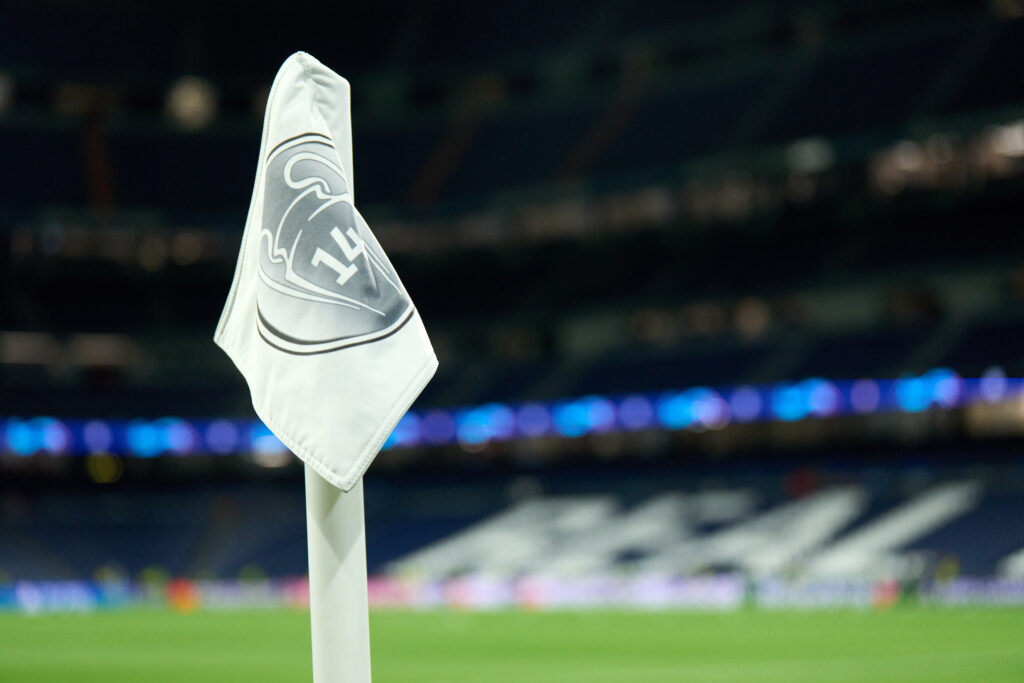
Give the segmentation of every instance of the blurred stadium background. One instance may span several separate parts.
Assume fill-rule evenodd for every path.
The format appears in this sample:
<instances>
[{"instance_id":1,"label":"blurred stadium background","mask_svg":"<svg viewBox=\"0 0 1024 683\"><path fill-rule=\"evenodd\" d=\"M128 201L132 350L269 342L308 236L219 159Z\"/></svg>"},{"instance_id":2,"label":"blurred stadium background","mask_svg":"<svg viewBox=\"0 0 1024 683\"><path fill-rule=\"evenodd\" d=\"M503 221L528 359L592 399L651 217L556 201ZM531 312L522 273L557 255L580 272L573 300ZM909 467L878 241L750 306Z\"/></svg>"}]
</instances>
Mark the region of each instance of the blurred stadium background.
<instances>
[{"instance_id":1,"label":"blurred stadium background","mask_svg":"<svg viewBox=\"0 0 1024 683\"><path fill-rule=\"evenodd\" d=\"M267 87L282 59L304 49L351 80L360 207L419 306L441 361L439 374L392 436L365 482L375 661L381 680L500 680L438 663L434 678L396 667L397 642L474 640L489 667L503 657L474 610L522 610L498 639L581 628L563 608L669 610L668 634L709 633L693 610L735 623L733 658L774 650L742 629L776 629L798 641L830 632L824 654L859 656L842 627L759 616L783 608L905 609L905 628L878 621L849 627L879 634L860 654L890 653L873 668L805 669L806 680L902 680L935 666L928 679L1021 680L1024 649L1008 635L1024 626L1024 275L1024 1L809 2L353 2L314 8L282 3L120 3L37 0L0 3L0 631L35 643L53 633L116 632L106 614L79 621L23 621L12 615L165 605L216 620L224 609L265 608L299 634L288 666L269 666L245 680L292 680L309 650L301 641L306 561L302 469L254 417L243 380L211 339L232 274L252 184ZM502 672L510 680L747 680L741 669L716 669L685 648L653 669L639 644L635 665L606 678L551 662ZM65 680L45 669L52 647L29 662L0 642L0 680ZM929 632L915 660L899 660L885 644ZM992 629L972 655L947 659L982 620ZM607 629L646 634L633 617L602 616ZM624 641L565 653L578 667ZM761 671L761 680L804 680L778 667ZM428 618L383 609L460 609ZM147 627L124 630L126 644Z\"/></svg>"}]
</instances>

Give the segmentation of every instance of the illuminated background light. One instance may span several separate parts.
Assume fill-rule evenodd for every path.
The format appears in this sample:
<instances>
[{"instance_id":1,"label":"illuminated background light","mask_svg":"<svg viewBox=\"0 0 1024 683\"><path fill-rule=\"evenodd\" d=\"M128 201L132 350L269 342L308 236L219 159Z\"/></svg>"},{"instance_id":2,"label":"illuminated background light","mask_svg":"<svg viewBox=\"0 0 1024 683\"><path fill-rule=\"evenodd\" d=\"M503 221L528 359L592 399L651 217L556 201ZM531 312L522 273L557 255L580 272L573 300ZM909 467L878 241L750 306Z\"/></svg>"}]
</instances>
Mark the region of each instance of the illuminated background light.
<instances>
[{"instance_id":1,"label":"illuminated background light","mask_svg":"<svg viewBox=\"0 0 1024 683\"><path fill-rule=\"evenodd\" d=\"M198 442L198 435L195 429L190 424L183 420L174 418L165 418L158 421L155 425L163 440L163 450L172 452L176 454L187 454L197 450Z\"/></svg>"},{"instance_id":2,"label":"illuminated background light","mask_svg":"<svg viewBox=\"0 0 1024 683\"><path fill-rule=\"evenodd\" d=\"M503 404L493 403L487 405L482 408L485 412L489 426L492 438L498 440L507 440L513 438L516 433L516 416L513 410L508 406Z\"/></svg>"},{"instance_id":3,"label":"illuminated background light","mask_svg":"<svg viewBox=\"0 0 1024 683\"><path fill-rule=\"evenodd\" d=\"M686 393L676 393L663 396L658 402L657 412L659 421L665 427L671 429L682 429L689 426L692 422L693 417L692 402Z\"/></svg>"},{"instance_id":4,"label":"illuminated background light","mask_svg":"<svg viewBox=\"0 0 1024 683\"><path fill-rule=\"evenodd\" d=\"M590 428L589 414L586 404L582 401L567 401L555 405L552 410L552 422L557 433L562 436L570 438L578 437L587 433Z\"/></svg>"},{"instance_id":5,"label":"illuminated background light","mask_svg":"<svg viewBox=\"0 0 1024 683\"><path fill-rule=\"evenodd\" d=\"M907 412L919 412L928 408L932 399L931 383L924 377L905 377L896 382L896 392L897 400L901 409Z\"/></svg>"},{"instance_id":6,"label":"illuminated background light","mask_svg":"<svg viewBox=\"0 0 1024 683\"><path fill-rule=\"evenodd\" d=\"M879 408L881 397L881 391L877 382L869 379L863 379L855 381L850 390L850 402L855 412L863 414L872 412Z\"/></svg>"},{"instance_id":7,"label":"illuminated background light","mask_svg":"<svg viewBox=\"0 0 1024 683\"><path fill-rule=\"evenodd\" d=\"M123 473L123 463L120 457L107 453L92 453L86 459L86 471L92 481L103 484L113 483L119 480Z\"/></svg>"},{"instance_id":8,"label":"illuminated background light","mask_svg":"<svg viewBox=\"0 0 1024 683\"><path fill-rule=\"evenodd\" d=\"M210 423L205 430L205 437L208 448L215 453L222 454L236 451L239 445L239 430L230 420L217 420Z\"/></svg>"},{"instance_id":9,"label":"illuminated background light","mask_svg":"<svg viewBox=\"0 0 1024 683\"><path fill-rule=\"evenodd\" d=\"M997 402L1003 399L1006 394L1008 387L1008 381L1004 370L998 366L987 368L980 379L979 392L984 400L990 402Z\"/></svg>"},{"instance_id":10,"label":"illuminated background light","mask_svg":"<svg viewBox=\"0 0 1024 683\"><path fill-rule=\"evenodd\" d=\"M756 419L760 413L762 408L762 401L760 393L756 389L746 386L738 388L732 392L729 401L732 414L735 420L741 422L746 422Z\"/></svg>"},{"instance_id":11,"label":"illuminated background light","mask_svg":"<svg viewBox=\"0 0 1024 683\"><path fill-rule=\"evenodd\" d=\"M195 76L184 76L177 81L168 92L166 106L167 111L170 116L183 130L197 130L205 127L211 123L216 115L217 105L217 92L213 84L206 80Z\"/></svg>"},{"instance_id":12,"label":"illuminated background light","mask_svg":"<svg viewBox=\"0 0 1024 683\"><path fill-rule=\"evenodd\" d=\"M450 442L455 435L456 426L453 417L445 411L436 410L426 414L423 418L421 425L423 438L425 442L434 445L438 445Z\"/></svg>"},{"instance_id":13,"label":"illuminated background light","mask_svg":"<svg viewBox=\"0 0 1024 683\"><path fill-rule=\"evenodd\" d=\"M8 447L14 454L21 456L30 455L40 449L41 444L36 431L28 421L16 420L10 420L7 425L6 436Z\"/></svg>"},{"instance_id":14,"label":"illuminated background light","mask_svg":"<svg viewBox=\"0 0 1024 683\"><path fill-rule=\"evenodd\" d=\"M527 403L519 408L516 415L518 428L519 433L526 437L537 437L547 434L551 428L551 415L549 410L543 405L536 403Z\"/></svg>"},{"instance_id":15,"label":"illuminated background light","mask_svg":"<svg viewBox=\"0 0 1024 683\"><path fill-rule=\"evenodd\" d=\"M700 387L687 390L686 394L691 404L691 421L705 427L713 423L718 423L721 419L723 408L717 404L718 394L707 388Z\"/></svg>"},{"instance_id":16,"label":"illuminated background light","mask_svg":"<svg viewBox=\"0 0 1024 683\"><path fill-rule=\"evenodd\" d=\"M91 452L102 452L110 450L113 444L113 435L110 427L106 422L98 420L91 420L84 425L82 432L83 440L87 448Z\"/></svg>"},{"instance_id":17,"label":"illuminated background light","mask_svg":"<svg viewBox=\"0 0 1024 683\"><path fill-rule=\"evenodd\" d=\"M826 417L836 414L840 407L840 393L836 386L827 380L818 378L813 378L804 381L803 388L806 393L809 412L818 417Z\"/></svg>"},{"instance_id":18,"label":"illuminated background light","mask_svg":"<svg viewBox=\"0 0 1024 683\"><path fill-rule=\"evenodd\" d=\"M142 457L153 457L160 453L163 445L161 435L152 423L141 420L130 422L125 433L129 449L135 455Z\"/></svg>"},{"instance_id":19,"label":"illuminated background light","mask_svg":"<svg viewBox=\"0 0 1024 683\"><path fill-rule=\"evenodd\" d=\"M645 429L652 426L654 415L654 410L650 400L643 396L633 395L622 400L619 406L618 413L619 423L625 428L630 430Z\"/></svg>"},{"instance_id":20,"label":"illuminated background light","mask_svg":"<svg viewBox=\"0 0 1024 683\"><path fill-rule=\"evenodd\" d=\"M589 424L590 431L597 433L607 432L615 428L616 420L616 412L615 405L607 399L599 396L590 396L581 400L587 413L587 421Z\"/></svg>"},{"instance_id":21,"label":"illuminated background light","mask_svg":"<svg viewBox=\"0 0 1024 683\"><path fill-rule=\"evenodd\" d=\"M731 422L731 410L728 403L718 394L707 389L697 400L694 405L694 410L697 421L704 426L710 429L721 429Z\"/></svg>"},{"instance_id":22,"label":"illuminated background light","mask_svg":"<svg viewBox=\"0 0 1024 683\"><path fill-rule=\"evenodd\" d=\"M261 422L256 422L253 426L250 432L250 448L254 455L275 455L287 451L287 448L269 428Z\"/></svg>"},{"instance_id":23,"label":"illuminated background light","mask_svg":"<svg viewBox=\"0 0 1024 683\"><path fill-rule=\"evenodd\" d=\"M456 431L456 437L459 442L470 444L481 444L490 440L491 433L486 411L481 408L461 412L455 417Z\"/></svg>"},{"instance_id":24,"label":"illuminated background light","mask_svg":"<svg viewBox=\"0 0 1024 683\"><path fill-rule=\"evenodd\" d=\"M744 386L719 390L701 386L656 396L637 394L621 397L593 395L550 403L534 402L517 405L490 403L452 411L439 409L425 413L410 412L403 416L385 442L384 448L457 443L469 452L479 452L487 442L547 436L574 438L584 435L658 427L670 429L719 429L731 423L765 420L795 421L809 417L824 418L853 412L859 414L897 410L914 413L934 406L951 409L975 399L993 403L1024 393L1024 382L1008 378L1000 367L991 367L978 379L964 379L950 368L936 368L918 376L905 376L898 379L838 381L814 378L762 387ZM0 450L16 455L109 453L149 458L165 453L251 454L257 464L274 468L290 462L288 449L259 420L245 419L191 420L169 417L152 420L61 420L51 417L0 419Z\"/></svg>"},{"instance_id":25,"label":"illuminated background light","mask_svg":"<svg viewBox=\"0 0 1024 683\"><path fill-rule=\"evenodd\" d=\"M71 436L70 431L64 423L53 418L43 417L33 420L34 426L38 433L42 449L53 454L62 454L67 452L71 445Z\"/></svg>"},{"instance_id":26,"label":"illuminated background light","mask_svg":"<svg viewBox=\"0 0 1024 683\"><path fill-rule=\"evenodd\" d=\"M950 408L954 407L960 403L963 390L963 382L957 373L947 368L941 368L930 371L925 377L932 383L932 394L934 402L943 407Z\"/></svg>"},{"instance_id":27,"label":"illuminated background light","mask_svg":"<svg viewBox=\"0 0 1024 683\"><path fill-rule=\"evenodd\" d=\"M806 393L801 385L783 383L775 388L772 394L772 410L776 417L783 421L798 421L807 416L809 409Z\"/></svg>"},{"instance_id":28,"label":"illuminated background light","mask_svg":"<svg viewBox=\"0 0 1024 683\"><path fill-rule=\"evenodd\" d=\"M412 446L417 444L420 440L421 431L419 418L414 413L406 413L399 421L395 428L392 432L385 444L386 448L401 446Z\"/></svg>"}]
</instances>

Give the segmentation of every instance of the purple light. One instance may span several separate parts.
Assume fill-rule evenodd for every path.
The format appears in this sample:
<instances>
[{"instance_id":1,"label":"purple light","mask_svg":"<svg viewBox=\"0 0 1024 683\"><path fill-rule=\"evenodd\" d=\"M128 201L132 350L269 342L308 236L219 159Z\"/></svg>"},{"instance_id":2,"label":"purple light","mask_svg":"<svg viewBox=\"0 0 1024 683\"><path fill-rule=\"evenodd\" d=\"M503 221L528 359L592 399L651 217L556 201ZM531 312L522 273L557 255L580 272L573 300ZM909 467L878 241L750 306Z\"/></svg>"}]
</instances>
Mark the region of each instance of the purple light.
<instances>
[{"instance_id":1,"label":"purple light","mask_svg":"<svg viewBox=\"0 0 1024 683\"><path fill-rule=\"evenodd\" d=\"M517 413L518 432L527 437L538 437L549 433L551 426L551 415L548 409L543 405L536 403L529 403L520 407Z\"/></svg>"},{"instance_id":2,"label":"purple light","mask_svg":"<svg viewBox=\"0 0 1024 683\"><path fill-rule=\"evenodd\" d=\"M111 428L105 422L97 420L91 420L84 425L83 432L83 439L86 446L92 454L93 453L109 451L113 442L113 438Z\"/></svg>"},{"instance_id":3,"label":"purple light","mask_svg":"<svg viewBox=\"0 0 1024 683\"><path fill-rule=\"evenodd\" d=\"M756 389L748 386L743 386L736 389L732 394L729 402L734 419L739 422L745 422L753 420L760 414L762 407L762 402L760 394Z\"/></svg>"},{"instance_id":4,"label":"purple light","mask_svg":"<svg viewBox=\"0 0 1024 683\"><path fill-rule=\"evenodd\" d=\"M502 440L512 438L515 433L515 415L511 409L501 404L493 403L460 412L455 416L456 436L461 443L471 445L479 445L494 439Z\"/></svg>"},{"instance_id":5,"label":"purple light","mask_svg":"<svg viewBox=\"0 0 1024 683\"><path fill-rule=\"evenodd\" d=\"M979 391L983 400L992 403L998 402L1005 397L1008 387L1008 381L1004 370L998 366L994 366L987 369L983 374L980 380Z\"/></svg>"},{"instance_id":6,"label":"purple light","mask_svg":"<svg viewBox=\"0 0 1024 683\"><path fill-rule=\"evenodd\" d=\"M503 404L493 403L484 406L483 410L487 412L491 438L498 440L507 440L513 438L516 432L516 416L514 410Z\"/></svg>"},{"instance_id":7,"label":"purple light","mask_svg":"<svg viewBox=\"0 0 1024 683\"><path fill-rule=\"evenodd\" d=\"M715 391L704 387L697 387L684 393L690 401L691 418L698 426L710 428L717 428L724 425L731 417L728 406Z\"/></svg>"},{"instance_id":8,"label":"purple light","mask_svg":"<svg viewBox=\"0 0 1024 683\"><path fill-rule=\"evenodd\" d=\"M71 442L71 436L70 431L65 424L53 418L38 418L34 421L42 437L42 442L43 448L51 453L58 454L64 453L69 449Z\"/></svg>"},{"instance_id":9,"label":"purple light","mask_svg":"<svg viewBox=\"0 0 1024 683\"><path fill-rule=\"evenodd\" d=\"M592 396L586 398L581 401L586 406L587 418L592 432L601 433L610 431L615 427L616 419L616 413L614 404L610 401L602 397L596 396Z\"/></svg>"},{"instance_id":10,"label":"purple light","mask_svg":"<svg viewBox=\"0 0 1024 683\"><path fill-rule=\"evenodd\" d=\"M631 430L645 429L652 426L654 415L654 410L649 400L643 396L633 395L622 400L618 411L620 424L625 428Z\"/></svg>"},{"instance_id":11,"label":"purple light","mask_svg":"<svg viewBox=\"0 0 1024 683\"><path fill-rule=\"evenodd\" d=\"M694 411L698 422L710 429L721 429L731 421L731 411L728 403L715 392L708 392L708 394L698 399L695 404Z\"/></svg>"},{"instance_id":12,"label":"purple light","mask_svg":"<svg viewBox=\"0 0 1024 683\"><path fill-rule=\"evenodd\" d=\"M872 380L864 379L855 381L850 390L850 399L851 405L856 412L861 414L873 412L878 408L881 397L881 393L878 383Z\"/></svg>"},{"instance_id":13,"label":"purple light","mask_svg":"<svg viewBox=\"0 0 1024 683\"><path fill-rule=\"evenodd\" d=\"M949 369L943 368L930 371L926 376L934 382L933 391L935 402L944 407L951 408L959 404L964 384L958 374Z\"/></svg>"},{"instance_id":14,"label":"purple light","mask_svg":"<svg viewBox=\"0 0 1024 683\"><path fill-rule=\"evenodd\" d=\"M195 450L198 442L198 435L192 425L182 419L166 418L158 422L164 431L166 449L176 454L186 454Z\"/></svg>"},{"instance_id":15,"label":"purple light","mask_svg":"<svg viewBox=\"0 0 1024 683\"><path fill-rule=\"evenodd\" d=\"M438 445L450 442L455 435L456 426L455 421L451 415L444 411L437 410L429 413L423 417L421 424L421 429L424 440L428 443L434 445Z\"/></svg>"},{"instance_id":16,"label":"purple light","mask_svg":"<svg viewBox=\"0 0 1024 683\"><path fill-rule=\"evenodd\" d=\"M468 450L479 451L486 441L558 435L571 438L593 433L653 428L682 429L717 429L735 421L776 420L788 421L853 413L861 414L895 410L914 412L934 407L953 408L975 400L996 402L1024 393L1024 382L1007 378L1003 368L991 367L978 379L964 379L949 368L935 368L922 375L882 380L832 381L820 378L755 387L748 385L722 390L700 387L666 392L659 397L637 394L617 398L595 395L549 403L535 402L515 406L493 403L450 411L438 409L426 414L407 413L398 423L383 447L448 444L457 440ZM13 454L28 455L42 451L58 454L81 450L86 453L114 452L148 458L165 453L187 454L201 450L214 453L231 453L249 450L270 455L286 452L286 447L260 421L227 419L194 421L172 418L103 421L98 420L62 422L52 417L0 420L0 445Z\"/></svg>"},{"instance_id":17,"label":"purple light","mask_svg":"<svg viewBox=\"0 0 1024 683\"><path fill-rule=\"evenodd\" d=\"M205 432L205 436L207 444L211 451L221 454L232 452L238 447L239 441L239 432L235 425L229 420L217 420L209 424Z\"/></svg>"},{"instance_id":18,"label":"purple light","mask_svg":"<svg viewBox=\"0 0 1024 683\"><path fill-rule=\"evenodd\" d=\"M808 402L811 413L818 417L825 417L835 414L840 406L840 394L835 385L825 379L811 379L804 382L808 397Z\"/></svg>"}]
</instances>

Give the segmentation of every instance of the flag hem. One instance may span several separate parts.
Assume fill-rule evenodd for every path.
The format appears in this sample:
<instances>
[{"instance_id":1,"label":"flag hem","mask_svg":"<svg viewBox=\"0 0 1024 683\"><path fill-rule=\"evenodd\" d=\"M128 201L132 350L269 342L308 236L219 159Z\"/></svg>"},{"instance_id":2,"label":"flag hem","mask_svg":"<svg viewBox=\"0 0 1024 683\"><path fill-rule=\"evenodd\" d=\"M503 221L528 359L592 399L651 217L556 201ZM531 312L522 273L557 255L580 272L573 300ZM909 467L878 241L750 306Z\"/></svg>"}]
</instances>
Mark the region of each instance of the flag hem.
<instances>
[{"instance_id":1,"label":"flag hem","mask_svg":"<svg viewBox=\"0 0 1024 683\"><path fill-rule=\"evenodd\" d=\"M283 444L322 477L334 486L346 492L350 491L360 479L391 433L433 376L439 364L436 356L432 355L416 374L397 396L392 408L381 422L356 460L346 473L340 473L310 451L300 445L286 430L282 429L264 408L253 400L253 406L257 415Z\"/></svg>"}]
</instances>

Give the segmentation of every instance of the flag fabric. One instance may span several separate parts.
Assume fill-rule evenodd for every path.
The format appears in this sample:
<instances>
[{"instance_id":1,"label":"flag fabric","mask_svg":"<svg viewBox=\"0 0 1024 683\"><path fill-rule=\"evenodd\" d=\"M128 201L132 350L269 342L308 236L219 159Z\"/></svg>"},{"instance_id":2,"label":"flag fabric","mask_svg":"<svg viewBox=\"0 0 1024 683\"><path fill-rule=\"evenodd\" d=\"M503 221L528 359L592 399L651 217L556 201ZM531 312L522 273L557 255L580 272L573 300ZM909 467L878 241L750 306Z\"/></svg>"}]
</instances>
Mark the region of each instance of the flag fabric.
<instances>
[{"instance_id":1,"label":"flag fabric","mask_svg":"<svg viewBox=\"0 0 1024 683\"><path fill-rule=\"evenodd\" d=\"M282 442L320 476L345 492L354 488L394 427L433 375L438 364L421 319L409 295L354 202L349 82L304 52L288 57L276 76L268 98L255 184L232 286L215 335L215 342L229 355L247 381L256 413Z\"/></svg>"}]
</instances>

